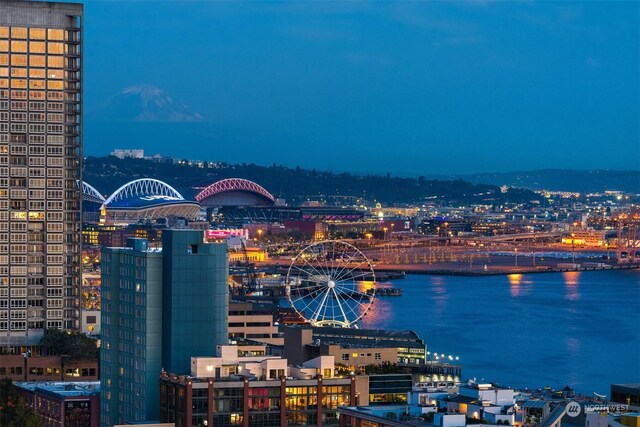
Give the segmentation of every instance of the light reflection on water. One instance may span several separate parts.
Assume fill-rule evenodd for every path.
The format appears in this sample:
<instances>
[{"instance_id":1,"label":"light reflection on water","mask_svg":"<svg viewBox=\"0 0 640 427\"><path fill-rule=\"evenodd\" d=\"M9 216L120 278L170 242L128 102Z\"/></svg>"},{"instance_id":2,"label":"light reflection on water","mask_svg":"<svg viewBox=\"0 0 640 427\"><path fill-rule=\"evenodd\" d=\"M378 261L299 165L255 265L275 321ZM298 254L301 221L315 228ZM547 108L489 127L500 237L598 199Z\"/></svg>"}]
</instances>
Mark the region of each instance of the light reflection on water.
<instances>
[{"instance_id":1,"label":"light reflection on water","mask_svg":"<svg viewBox=\"0 0 640 427\"><path fill-rule=\"evenodd\" d=\"M520 292L520 286L522 282L522 274L511 274L507 276L510 284L510 293L512 297L516 297L519 296Z\"/></svg>"},{"instance_id":2,"label":"light reflection on water","mask_svg":"<svg viewBox=\"0 0 640 427\"><path fill-rule=\"evenodd\" d=\"M575 301L580 298L579 287L579 281L581 272L577 271L571 271L569 272L563 272L562 275L564 280L565 286L565 294L567 300Z\"/></svg>"}]
</instances>

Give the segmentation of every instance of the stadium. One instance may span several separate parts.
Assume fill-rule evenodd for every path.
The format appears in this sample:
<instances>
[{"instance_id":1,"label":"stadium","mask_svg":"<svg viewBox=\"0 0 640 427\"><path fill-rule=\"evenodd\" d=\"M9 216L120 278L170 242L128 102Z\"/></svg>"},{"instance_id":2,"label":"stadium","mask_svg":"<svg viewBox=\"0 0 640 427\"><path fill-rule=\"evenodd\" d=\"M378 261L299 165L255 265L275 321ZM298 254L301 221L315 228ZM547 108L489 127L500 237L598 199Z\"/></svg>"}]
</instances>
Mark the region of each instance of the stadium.
<instances>
[{"instance_id":1,"label":"stadium","mask_svg":"<svg viewBox=\"0 0 640 427\"><path fill-rule=\"evenodd\" d=\"M99 222L103 224L131 224L143 221L151 221L163 218L178 217L193 220L199 216L201 207L198 202L185 200L179 192L169 185L156 179L146 178L132 181L120 187L109 197L105 199L90 185L83 183L83 216L87 219L96 217L91 215L96 203L102 202L99 209Z\"/></svg>"}]
</instances>

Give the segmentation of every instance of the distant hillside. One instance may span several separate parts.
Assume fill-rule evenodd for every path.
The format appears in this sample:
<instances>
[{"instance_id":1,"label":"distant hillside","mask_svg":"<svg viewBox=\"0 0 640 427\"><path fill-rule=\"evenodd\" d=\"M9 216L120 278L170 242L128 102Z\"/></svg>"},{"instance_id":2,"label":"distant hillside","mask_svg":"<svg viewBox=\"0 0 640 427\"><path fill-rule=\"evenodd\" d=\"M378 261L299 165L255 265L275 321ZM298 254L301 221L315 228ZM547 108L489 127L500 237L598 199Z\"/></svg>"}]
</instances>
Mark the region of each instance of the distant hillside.
<instances>
[{"instance_id":1,"label":"distant hillside","mask_svg":"<svg viewBox=\"0 0 640 427\"><path fill-rule=\"evenodd\" d=\"M546 170L476 174L459 176L459 178L474 183L483 183L497 185L505 185L534 190L573 191L584 193L602 192L606 190L618 190L636 194L640 194L640 171L624 171L600 170L582 171L550 169Z\"/></svg>"},{"instance_id":2,"label":"distant hillside","mask_svg":"<svg viewBox=\"0 0 640 427\"><path fill-rule=\"evenodd\" d=\"M268 167L251 164L232 165L226 164L216 164L215 168L190 166L139 159L121 159L111 157L89 157L85 159L83 179L105 195L110 194L120 186L132 180L149 177L161 180L176 188L186 198L193 198L202 188L221 179L234 177L248 179L261 185L276 197L284 198L288 203L294 205L307 200L321 201L336 196L353 196L370 201L378 201L389 204L414 203L429 201L463 204L501 204L505 202L528 202L532 200L541 200L540 196L530 191L512 188L504 195L498 186L482 184L473 184L460 180L428 180L422 177L416 178L403 178L387 176L357 176L345 173L338 174L298 168L294 169L274 164Z\"/></svg>"}]
</instances>

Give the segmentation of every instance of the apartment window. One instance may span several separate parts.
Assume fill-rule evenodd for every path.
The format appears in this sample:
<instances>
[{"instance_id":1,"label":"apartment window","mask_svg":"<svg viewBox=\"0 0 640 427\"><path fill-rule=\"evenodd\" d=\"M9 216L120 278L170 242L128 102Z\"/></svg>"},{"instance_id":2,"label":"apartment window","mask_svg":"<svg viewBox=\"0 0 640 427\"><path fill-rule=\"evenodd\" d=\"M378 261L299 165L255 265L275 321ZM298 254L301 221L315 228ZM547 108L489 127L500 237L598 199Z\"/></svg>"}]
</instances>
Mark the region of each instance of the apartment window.
<instances>
[{"instance_id":1,"label":"apartment window","mask_svg":"<svg viewBox=\"0 0 640 427\"><path fill-rule=\"evenodd\" d=\"M41 68L46 66L46 57L43 55L33 55L33 54L29 56L30 67L39 67Z\"/></svg>"},{"instance_id":2,"label":"apartment window","mask_svg":"<svg viewBox=\"0 0 640 427\"><path fill-rule=\"evenodd\" d=\"M30 39L41 40L45 40L46 38L46 30L41 28L31 28L29 31L30 35Z\"/></svg>"},{"instance_id":3,"label":"apartment window","mask_svg":"<svg viewBox=\"0 0 640 427\"><path fill-rule=\"evenodd\" d=\"M64 39L64 30L60 29L49 29L47 30L48 36L48 40L61 41L65 40Z\"/></svg>"},{"instance_id":4,"label":"apartment window","mask_svg":"<svg viewBox=\"0 0 640 427\"><path fill-rule=\"evenodd\" d=\"M11 57L11 66L26 67L27 65L27 55L20 55L12 54Z\"/></svg>"},{"instance_id":5,"label":"apartment window","mask_svg":"<svg viewBox=\"0 0 640 427\"><path fill-rule=\"evenodd\" d=\"M14 39L26 39L27 37L27 28L21 27L12 27L11 30L11 38Z\"/></svg>"}]
</instances>

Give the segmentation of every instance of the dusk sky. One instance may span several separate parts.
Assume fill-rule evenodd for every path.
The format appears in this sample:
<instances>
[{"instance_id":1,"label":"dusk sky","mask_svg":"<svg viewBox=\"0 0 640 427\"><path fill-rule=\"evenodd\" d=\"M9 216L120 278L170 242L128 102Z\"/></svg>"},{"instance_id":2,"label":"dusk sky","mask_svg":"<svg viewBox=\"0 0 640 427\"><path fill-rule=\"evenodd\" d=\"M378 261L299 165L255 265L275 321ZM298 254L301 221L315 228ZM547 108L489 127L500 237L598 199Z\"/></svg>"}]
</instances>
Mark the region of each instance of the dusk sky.
<instances>
[{"instance_id":1,"label":"dusk sky","mask_svg":"<svg viewBox=\"0 0 640 427\"><path fill-rule=\"evenodd\" d=\"M579 1L361 2L111 1L89 0L85 2L85 155L105 155L115 148L144 148L146 153L233 163L283 164L324 170L419 175L561 168L572 169L640 169L640 2ZM184 104L179 115L143 114L119 93L131 86L154 86L177 103Z\"/></svg>"}]
</instances>

